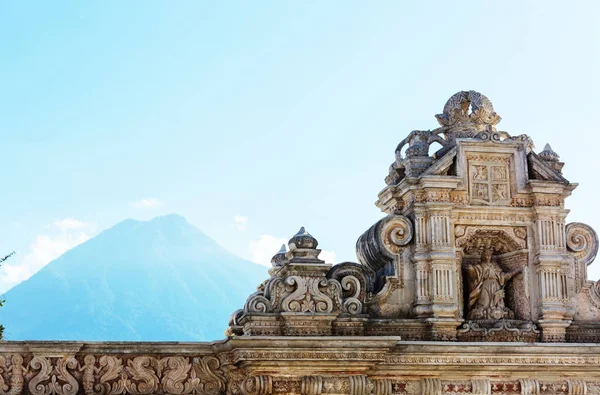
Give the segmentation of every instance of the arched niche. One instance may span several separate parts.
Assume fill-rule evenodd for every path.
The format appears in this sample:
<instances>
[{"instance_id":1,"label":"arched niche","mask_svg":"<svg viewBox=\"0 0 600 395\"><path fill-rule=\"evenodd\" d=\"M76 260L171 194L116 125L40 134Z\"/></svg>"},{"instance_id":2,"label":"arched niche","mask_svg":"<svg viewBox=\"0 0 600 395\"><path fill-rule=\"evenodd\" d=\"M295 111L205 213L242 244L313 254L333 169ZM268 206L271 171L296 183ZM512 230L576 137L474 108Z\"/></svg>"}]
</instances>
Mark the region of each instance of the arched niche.
<instances>
[{"instance_id":1,"label":"arched niche","mask_svg":"<svg viewBox=\"0 0 600 395\"><path fill-rule=\"evenodd\" d=\"M529 251L527 247L527 232L525 227L464 226L455 227L456 245L461 251L458 255L461 261L462 303L462 314L465 319L469 316L468 301L471 288L466 270L469 265L478 264L484 251L491 248L494 252L493 259L505 273L519 270L523 271L515 276L505 285L505 306L514 312L515 320L531 321L532 317L530 298L531 292L531 274L528 267L529 257Z\"/></svg>"}]
</instances>

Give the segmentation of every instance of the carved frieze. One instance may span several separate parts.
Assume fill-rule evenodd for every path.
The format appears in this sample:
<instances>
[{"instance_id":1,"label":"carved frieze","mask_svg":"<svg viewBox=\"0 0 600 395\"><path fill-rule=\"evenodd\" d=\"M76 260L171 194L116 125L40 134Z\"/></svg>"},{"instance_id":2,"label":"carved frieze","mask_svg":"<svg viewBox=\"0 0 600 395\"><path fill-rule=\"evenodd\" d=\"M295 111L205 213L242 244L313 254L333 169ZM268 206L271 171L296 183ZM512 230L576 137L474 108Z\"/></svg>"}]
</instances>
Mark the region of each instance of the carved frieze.
<instances>
[{"instance_id":1,"label":"carved frieze","mask_svg":"<svg viewBox=\"0 0 600 395\"><path fill-rule=\"evenodd\" d=\"M219 361L215 356L193 357L176 356L158 357L147 355L68 355L61 357L51 357L39 355L26 358L18 354L0 356L0 392L8 394L19 394L26 393L36 395L58 394L62 395L91 394L223 394L226 388L226 379Z\"/></svg>"}]
</instances>

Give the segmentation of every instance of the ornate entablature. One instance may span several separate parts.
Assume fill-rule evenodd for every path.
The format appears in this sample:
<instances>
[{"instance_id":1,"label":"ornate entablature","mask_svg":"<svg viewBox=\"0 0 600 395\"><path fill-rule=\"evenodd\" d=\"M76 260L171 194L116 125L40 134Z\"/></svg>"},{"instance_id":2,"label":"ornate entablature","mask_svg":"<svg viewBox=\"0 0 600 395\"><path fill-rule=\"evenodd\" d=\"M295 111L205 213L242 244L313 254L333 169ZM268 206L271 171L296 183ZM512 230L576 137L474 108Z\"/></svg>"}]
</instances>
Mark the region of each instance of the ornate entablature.
<instances>
[{"instance_id":1,"label":"ornate entablature","mask_svg":"<svg viewBox=\"0 0 600 395\"><path fill-rule=\"evenodd\" d=\"M462 91L452 96L436 118L441 126L435 130L413 130L396 148L394 161L385 180L387 185L379 194L376 204L386 215L358 238L356 249L359 263L344 263L332 266L318 259L317 241L303 229L273 259L271 276L232 317L228 334L258 336L330 336L382 335L399 336L406 340L568 342L600 342L600 285L586 279L586 269L596 255L598 244L596 233L585 224L567 223L564 201L576 187L562 176L563 163L548 144L537 154L530 136L513 136L497 129L500 118L489 99L476 91Z\"/></svg>"}]
</instances>

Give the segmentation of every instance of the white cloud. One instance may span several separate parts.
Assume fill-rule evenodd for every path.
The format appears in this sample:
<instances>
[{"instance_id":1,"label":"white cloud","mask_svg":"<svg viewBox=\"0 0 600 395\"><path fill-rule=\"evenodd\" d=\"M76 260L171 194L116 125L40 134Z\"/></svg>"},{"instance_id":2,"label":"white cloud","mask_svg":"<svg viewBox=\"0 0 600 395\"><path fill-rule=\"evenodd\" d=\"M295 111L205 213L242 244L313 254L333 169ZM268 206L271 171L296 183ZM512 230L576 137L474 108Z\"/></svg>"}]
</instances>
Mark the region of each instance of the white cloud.
<instances>
[{"instance_id":1,"label":"white cloud","mask_svg":"<svg viewBox=\"0 0 600 395\"><path fill-rule=\"evenodd\" d=\"M242 231L245 230L245 229L248 219L247 217L243 216L236 215L234 218L235 226L236 226L238 230Z\"/></svg>"},{"instance_id":2,"label":"white cloud","mask_svg":"<svg viewBox=\"0 0 600 395\"><path fill-rule=\"evenodd\" d=\"M288 240L283 238L278 238L271 235L261 235L258 240L253 241L250 243L251 259L253 262L270 267L271 263L270 262L272 258L280 249L283 243L287 246ZM330 264L336 263L336 255L334 251L322 250L319 256L319 258Z\"/></svg>"},{"instance_id":3,"label":"white cloud","mask_svg":"<svg viewBox=\"0 0 600 395\"><path fill-rule=\"evenodd\" d=\"M66 218L64 219L55 221L54 224L58 229L62 231L79 230L94 229L96 224L88 223L71 218Z\"/></svg>"},{"instance_id":4,"label":"white cloud","mask_svg":"<svg viewBox=\"0 0 600 395\"><path fill-rule=\"evenodd\" d=\"M28 250L24 255L18 254L3 263L0 267L0 292L4 292L9 289L27 279L44 267L48 263L57 258L67 251L89 239L96 229L96 225L70 218L65 218L54 222L50 227L51 235L45 234L40 234L36 235Z\"/></svg>"},{"instance_id":5,"label":"white cloud","mask_svg":"<svg viewBox=\"0 0 600 395\"><path fill-rule=\"evenodd\" d=\"M336 257L336 253L334 251L322 250L319 256L319 259L324 260L326 263L331 264L335 264L337 261Z\"/></svg>"},{"instance_id":6,"label":"white cloud","mask_svg":"<svg viewBox=\"0 0 600 395\"><path fill-rule=\"evenodd\" d=\"M162 202L156 198L145 198L147 199L142 199L138 201L130 203L130 206L136 209L151 209L158 208L162 206L163 206L163 202Z\"/></svg>"},{"instance_id":7,"label":"white cloud","mask_svg":"<svg viewBox=\"0 0 600 395\"><path fill-rule=\"evenodd\" d=\"M252 256L251 260L256 263L267 266L271 266L270 262L272 257L278 252L282 244L287 244L288 240L270 235L261 235L258 240L250 242L250 248Z\"/></svg>"}]
</instances>

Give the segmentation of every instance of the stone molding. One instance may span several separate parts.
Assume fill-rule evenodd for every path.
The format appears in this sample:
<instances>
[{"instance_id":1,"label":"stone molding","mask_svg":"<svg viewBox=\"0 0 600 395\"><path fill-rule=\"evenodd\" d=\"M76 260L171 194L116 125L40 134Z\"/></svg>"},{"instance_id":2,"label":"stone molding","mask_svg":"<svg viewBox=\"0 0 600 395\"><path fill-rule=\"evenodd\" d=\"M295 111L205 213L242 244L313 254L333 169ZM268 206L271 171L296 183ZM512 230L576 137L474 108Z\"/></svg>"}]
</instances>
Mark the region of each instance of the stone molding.
<instances>
[{"instance_id":1,"label":"stone molding","mask_svg":"<svg viewBox=\"0 0 600 395\"><path fill-rule=\"evenodd\" d=\"M417 342L399 341L397 337L335 337L268 337L262 338L240 337L212 343L100 343L56 342L0 342L0 394L227 394L231 395L304 394L390 395L435 394L595 394L600 387L600 345L559 345L541 344Z\"/></svg>"}]
</instances>

